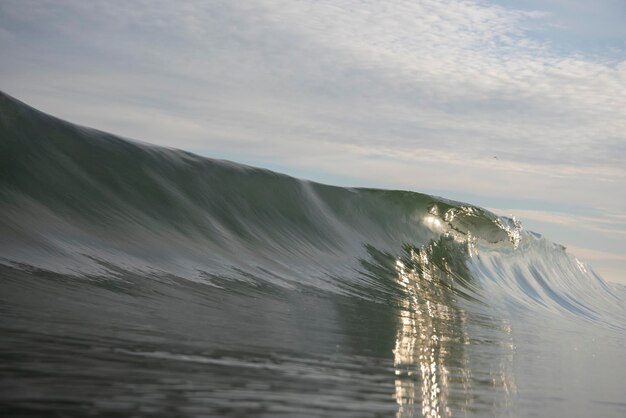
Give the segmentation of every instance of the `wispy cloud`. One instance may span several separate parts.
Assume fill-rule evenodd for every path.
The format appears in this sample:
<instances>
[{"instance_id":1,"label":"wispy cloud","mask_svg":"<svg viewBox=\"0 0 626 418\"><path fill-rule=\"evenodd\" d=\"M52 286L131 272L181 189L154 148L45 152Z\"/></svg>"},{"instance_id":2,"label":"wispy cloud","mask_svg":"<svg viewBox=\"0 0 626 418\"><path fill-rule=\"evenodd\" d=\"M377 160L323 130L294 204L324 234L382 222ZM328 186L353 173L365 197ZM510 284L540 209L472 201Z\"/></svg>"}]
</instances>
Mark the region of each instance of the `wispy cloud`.
<instances>
[{"instance_id":1,"label":"wispy cloud","mask_svg":"<svg viewBox=\"0 0 626 418\"><path fill-rule=\"evenodd\" d=\"M581 229L586 229L605 234L609 234L622 235L626 237L626 219L606 213L598 213L594 216L577 215L569 213L562 213L539 210L517 209L496 209L492 208L491 210L498 213L512 214L521 218L529 219L566 226L575 226Z\"/></svg>"},{"instance_id":2,"label":"wispy cloud","mask_svg":"<svg viewBox=\"0 0 626 418\"><path fill-rule=\"evenodd\" d=\"M567 250L589 262L600 261L613 261L626 262L626 255L602 251L586 248L572 246L568 246Z\"/></svg>"}]
</instances>

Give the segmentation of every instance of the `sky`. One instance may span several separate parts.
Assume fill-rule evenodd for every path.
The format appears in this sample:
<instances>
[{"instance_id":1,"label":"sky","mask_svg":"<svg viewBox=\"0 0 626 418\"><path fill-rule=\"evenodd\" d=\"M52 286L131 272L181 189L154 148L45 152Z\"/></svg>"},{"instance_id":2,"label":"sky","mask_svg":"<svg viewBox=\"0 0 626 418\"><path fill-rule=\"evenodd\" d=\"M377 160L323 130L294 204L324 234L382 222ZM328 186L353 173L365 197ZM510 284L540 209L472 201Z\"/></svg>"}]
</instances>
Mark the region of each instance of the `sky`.
<instances>
[{"instance_id":1,"label":"sky","mask_svg":"<svg viewBox=\"0 0 626 418\"><path fill-rule=\"evenodd\" d=\"M0 5L0 89L34 107L66 120L135 139L277 170L295 176L331 184L413 190L477 204L502 215L516 215L526 227L564 245L608 280L626 284L626 4L623 0L333 0L165 1L1 0Z\"/></svg>"}]
</instances>

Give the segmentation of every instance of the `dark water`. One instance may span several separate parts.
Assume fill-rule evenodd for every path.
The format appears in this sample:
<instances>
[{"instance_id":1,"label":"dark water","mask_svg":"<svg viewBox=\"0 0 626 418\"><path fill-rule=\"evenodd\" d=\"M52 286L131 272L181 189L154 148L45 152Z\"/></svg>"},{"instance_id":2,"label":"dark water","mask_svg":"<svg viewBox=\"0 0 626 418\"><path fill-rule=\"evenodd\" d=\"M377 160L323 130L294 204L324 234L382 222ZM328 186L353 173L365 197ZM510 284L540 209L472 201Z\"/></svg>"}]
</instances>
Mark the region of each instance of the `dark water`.
<instances>
[{"instance_id":1,"label":"dark water","mask_svg":"<svg viewBox=\"0 0 626 418\"><path fill-rule=\"evenodd\" d=\"M0 415L5 416L476 416L582 416L626 417L626 288L604 282L593 270L537 234L524 231L518 223L473 206L417 193L331 187L299 180L271 172L136 143L60 121L0 95Z\"/></svg>"}]
</instances>

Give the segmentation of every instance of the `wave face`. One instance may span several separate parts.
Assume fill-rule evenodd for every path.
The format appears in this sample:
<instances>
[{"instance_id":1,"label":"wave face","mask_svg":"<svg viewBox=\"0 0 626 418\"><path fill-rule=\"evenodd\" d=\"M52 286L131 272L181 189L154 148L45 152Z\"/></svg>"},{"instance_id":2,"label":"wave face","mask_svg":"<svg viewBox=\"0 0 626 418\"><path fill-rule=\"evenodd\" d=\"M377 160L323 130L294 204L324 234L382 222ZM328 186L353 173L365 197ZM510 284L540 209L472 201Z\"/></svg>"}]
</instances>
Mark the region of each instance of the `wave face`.
<instances>
[{"instance_id":1,"label":"wave face","mask_svg":"<svg viewBox=\"0 0 626 418\"><path fill-rule=\"evenodd\" d=\"M522 228L519 222L474 206L419 193L332 187L246 166L125 140L96 130L79 127L41 113L8 96L0 94L0 333L0 411L14 415L93 415L242 416L473 416L584 415L624 416L626 394L621 383L625 368L626 314L624 288L606 282L556 244Z\"/></svg>"}]
</instances>

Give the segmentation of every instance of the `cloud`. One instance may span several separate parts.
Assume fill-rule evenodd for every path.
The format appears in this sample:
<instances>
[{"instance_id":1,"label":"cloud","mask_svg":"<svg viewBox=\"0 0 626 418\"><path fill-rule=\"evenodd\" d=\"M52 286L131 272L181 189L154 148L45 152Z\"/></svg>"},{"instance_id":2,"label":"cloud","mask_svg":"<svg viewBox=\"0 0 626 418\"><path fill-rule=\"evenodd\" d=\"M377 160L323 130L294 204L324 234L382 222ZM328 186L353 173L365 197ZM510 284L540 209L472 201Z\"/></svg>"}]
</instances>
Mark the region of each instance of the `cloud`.
<instances>
[{"instance_id":1,"label":"cloud","mask_svg":"<svg viewBox=\"0 0 626 418\"><path fill-rule=\"evenodd\" d=\"M626 228L623 217L618 216L614 216L608 213L598 214L596 216L586 215L579 215L568 213L545 211L539 210L517 209L493 209L502 212L509 212L518 214L521 216L541 221L561 224L566 225L578 224L595 225L602 225L604 228L608 225L619 225L624 228ZM607 232L603 228L601 232Z\"/></svg>"},{"instance_id":2,"label":"cloud","mask_svg":"<svg viewBox=\"0 0 626 418\"><path fill-rule=\"evenodd\" d=\"M568 246L567 250L580 257L591 262L598 261L617 261L621 262L626 263L626 255L602 251L586 248L572 246Z\"/></svg>"},{"instance_id":3,"label":"cloud","mask_svg":"<svg viewBox=\"0 0 626 418\"><path fill-rule=\"evenodd\" d=\"M529 219L537 221L582 229L589 230L606 235L616 235L626 237L626 219L622 216L617 216L607 213L596 213L595 216L587 215L579 215L568 213L523 209L496 209L492 208L491 210L497 213L503 213L510 214L525 219Z\"/></svg>"}]
</instances>

